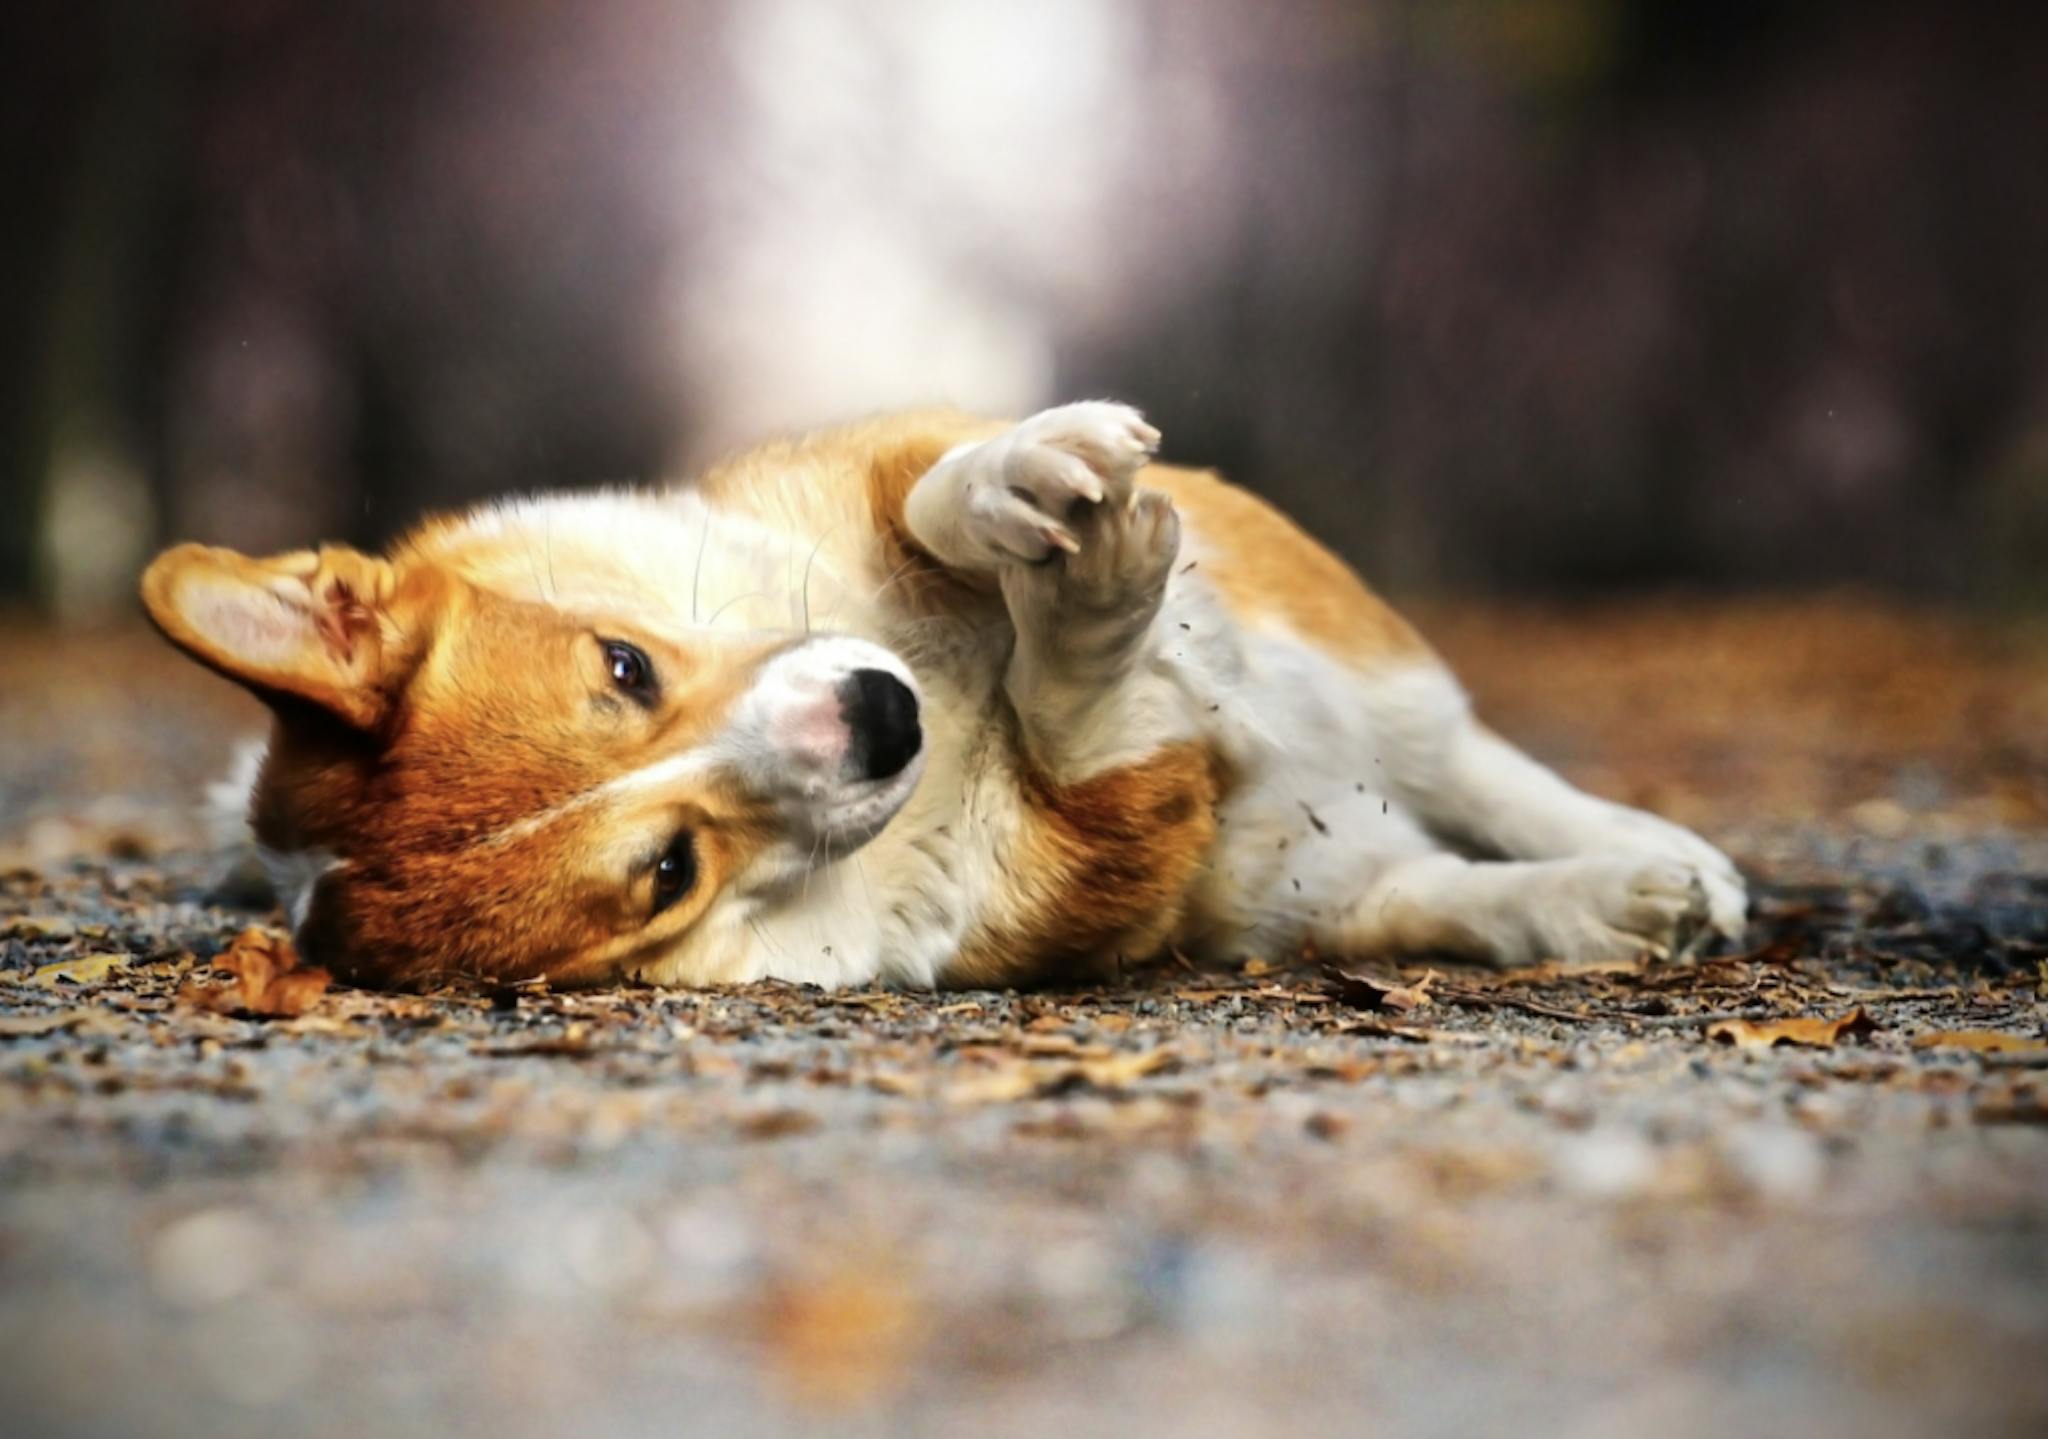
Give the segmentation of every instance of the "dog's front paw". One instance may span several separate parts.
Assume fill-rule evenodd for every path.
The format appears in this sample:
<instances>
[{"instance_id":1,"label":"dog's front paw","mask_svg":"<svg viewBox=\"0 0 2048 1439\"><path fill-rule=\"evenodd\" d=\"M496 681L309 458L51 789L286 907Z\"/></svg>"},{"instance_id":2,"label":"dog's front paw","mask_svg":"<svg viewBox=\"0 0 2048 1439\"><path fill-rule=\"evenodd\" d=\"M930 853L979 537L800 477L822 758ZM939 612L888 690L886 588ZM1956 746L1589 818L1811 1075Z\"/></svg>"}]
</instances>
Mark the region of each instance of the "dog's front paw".
<instances>
[{"instance_id":1,"label":"dog's front paw","mask_svg":"<svg viewBox=\"0 0 2048 1439\"><path fill-rule=\"evenodd\" d=\"M973 539L997 557L1038 564L1056 552L1079 554L1083 544L1081 517L1091 507L1122 509L1130 505L1136 474L1156 450L1160 434L1129 406L1110 402L1079 402L1040 412L1004 434L983 444L971 455L963 499L965 523Z\"/></svg>"},{"instance_id":2,"label":"dog's front paw","mask_svg":"<svg viewBox=\"0 0 2048 1439\"><path fill-rule=\"evenodd\" d=\"M1180 545L1181 527L1178 513L1169 495L1157 490L1140 489L1124 504L1105 503L1078 521L1081 549L1060 563L1062 585L1073 598L1098 610L1155 606L1163 594Z\"/></svg>"}]
</instances>

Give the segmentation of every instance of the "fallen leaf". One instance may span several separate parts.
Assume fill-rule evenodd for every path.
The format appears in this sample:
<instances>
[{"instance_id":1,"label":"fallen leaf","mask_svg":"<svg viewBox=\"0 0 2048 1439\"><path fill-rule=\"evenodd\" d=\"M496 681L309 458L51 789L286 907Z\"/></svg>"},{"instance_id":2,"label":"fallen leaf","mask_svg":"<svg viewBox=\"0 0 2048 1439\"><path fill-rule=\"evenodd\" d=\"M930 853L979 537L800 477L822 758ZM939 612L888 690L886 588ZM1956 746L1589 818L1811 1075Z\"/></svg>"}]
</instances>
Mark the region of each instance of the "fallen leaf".
<instances>
[{"instance_id":1,"label":"fallen leaf","mask_svg":"<svg viewBox=\"0 0 2048 1439\"><path fill-rule=\"evenodd\" d=\"M599 1047L593 1041L590 1025L577 1020L568 1024L561 1033L514 1038L509 1040L472 1046L471 1052L480 1057L504 1058L521 1057L544 1057L589 1058L599 1053Z\"/></svg>"},{"instance_id":2,"label":"fallen leaf","mask_svg":"<svg viewBox=\"0 0 2048 1439\"><path fill-rule=\"evenodd\" d=\"M216 1013L266 1017L296 1017L308 1012L332 983L326 970L302 965L290 940L252 926L238 935L229 948L213 960L213 969L233 975L233 982L225 985L194 980L180 989L179 1000L189 1006Z\"/></svg>"},{"instance_id":3,"label":"fallen leaf","mask_svg":"<svg viewBox=\"0 0 2048 1439\"><path fill-rule=\"evenodd\" d=\"M1359 1009L1398 1014L1405 1014L1433 1003L1430 990L1439 977L1436 971L1429 970L1413 984L1335 968L1326 971L1336 998Z\"/></svg>"},{"instance_id":4,"label":"fallen leaf","mask_svg":"<svg viewBox=\"0 0 2048 1439\"><path fill-rule=\"evenodd\" d=\"M749 1140L768 1140L814 1132L823 1122L815 1115L799 1109L785 1107L764 1110L750 1114L740 1119L736 1127L741 1138Z\"/></svg>"},{"instance_id":5,"label":"fallen leaf","mask_svg":"<svg viewBox=\"0 0 2048 1439\"><path fill-rule=\"evenodd\" d=\"M874 1071L864 1078L869 1087L879 1093L900 1097L915 1097L925 1092L925 1082L917 1076L898 1071Z\"/></svg>"},{"instance_id":6,"label":"fallen leaf","mask_svg":"<svg viewBox=\"0 0 2048 1439\"><path fill-rule=\"evenodd\" d=\"M1162 1047L1135 1053L1116 1054L1105 1058L1083 1060L1073 1067L1067 1083L1076 1078L1097 1089L1113 1090L1122 1088L1135 1080L1171 1067L1179 1062L1179 1057L1174 1051Z\"/></svg>"},{"instance_id":7,"label":"fallen leaf","mask_svg":"<svg viewBox=\"0 0 2048 1439\"><path fill-rule=\"evenodd\" d=\"M1029 1065L1017 1065L1008 1068L947 1084L943 1091L943 1099L949 1104L964 1106L1008 1103L1036 1094L1039 1086L1039 1077Z\"/></svg>"},{"instance_id":8,"label":"fallen leaf","mask_svg":"<svg viewBox=\"0 0 2048 1439\"><path fill-rule=\"evenodd\" d=\"M1910 1041L1911 1047L1917 1050L1940 1048L1954 1048L1983 1053L2048 1056L2048 1047L2039 1040L2003 1032L1983 1030L1945 1030L1916 1035Z\"/></svg>"},{"instance_id":9,"label":"fallen leaf","mask_svg":"<svg viewBox=\"0 0 2048 1439\"><path fill-rule=\"evenodd\" d=\"M1091 1055L1068 1063L1008 1062L986 1074L949 1083L943 1090L944 1101L957 1105L1002 1104L1027 1098L1057 1096L1083 1087L1110 1092L1120 1091L1137 1080L1179 1064L1180 1054L1169 1048L1161 1047L1138 1052Z\"/></svg>"},{"instance_id":10,"label":"fallen leaf","mask_svg":"<svg viewBox=\"0 0 2048 1439\"><path fill-rule=\"evenodd\" d=\"M1838 1018L1799 1018L1763 1021L1740 1019L1719 1021L1707 1027L1705 1034L1707 1040L1751 1051L1769 1049L1782 1045L1829 1049L1846 1037L1859 1037L1875 1032L1878 1026L1860 1005Z\"/></svg>"},{"instance_id":11,"label":"fallen leaf","mask_svg":"<svg viewBox=\"0 0 2048 1439\"><path fill-rule=\"evenodd\" d=\"M55 988L60 982L78 985L103 983L111 971L128 967L129 959L125 954L108 952L88 954L58 961L39 967L29 977L29 982L44 987Z\"/></svg>"}]
</instances>

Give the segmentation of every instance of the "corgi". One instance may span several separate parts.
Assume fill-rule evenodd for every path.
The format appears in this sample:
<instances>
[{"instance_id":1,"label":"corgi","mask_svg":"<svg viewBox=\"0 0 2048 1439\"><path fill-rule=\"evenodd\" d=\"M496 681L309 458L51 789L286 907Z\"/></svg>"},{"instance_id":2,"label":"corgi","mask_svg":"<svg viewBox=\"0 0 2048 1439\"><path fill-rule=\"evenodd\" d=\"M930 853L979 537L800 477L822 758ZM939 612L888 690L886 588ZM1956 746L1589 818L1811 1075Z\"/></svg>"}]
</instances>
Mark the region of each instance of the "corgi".
<instances>
[{"instance_id":1,"label":"corgi","mask_svg":"<svg viewBox=\"0 0 2048 1439\"><path fill-rule=\"evenodd\" d=\"M1724 854L1677 824L1583 794L1482 726L1446 664L1348 568L1263 501L1208 472L1155 462L1160 434L1125 404L1083 401L1006 424L946 411L895 415L765 446L713 469L691 488L511 498L422 524L382 558L335 545L266 559L192 544L165 551L141 577L146 612L171 643L267 702L275 718L248 815L303 954L357 984L414 987L457 981L714 985L769 978L822 985L1009 986L1097 976L1169 948L1210 961L1295 952L1453 957L1497 965L1675 955L1744 926L1745 881Z\"/></svg>"}]
</instances>

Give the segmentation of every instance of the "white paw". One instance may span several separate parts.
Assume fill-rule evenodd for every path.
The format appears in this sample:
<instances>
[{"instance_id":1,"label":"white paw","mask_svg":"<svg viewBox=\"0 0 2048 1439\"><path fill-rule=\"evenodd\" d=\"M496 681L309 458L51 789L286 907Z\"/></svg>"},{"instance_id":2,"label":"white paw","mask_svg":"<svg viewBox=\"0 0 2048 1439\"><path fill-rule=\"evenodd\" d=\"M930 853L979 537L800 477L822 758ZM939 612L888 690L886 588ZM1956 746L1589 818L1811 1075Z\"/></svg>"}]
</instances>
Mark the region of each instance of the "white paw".
<instances>
[{"instance_id":1,"label":"white paw","mask_svg":"<svg viewBox=\"0 0 2048 1439\"><path fill-rule=\"evenodd\" d=\"M1640 860L1663 860L1681 864L1695 871L1705 897L1709 930L1728 941L1739 942L1745 930L1748 907L1746 883L1730 858L1690 830L1652 814L1615 806L1610 831L1595 838L1592 847L1633 856Z\"/></svg>"},{"instance_id":2,"label":"white paw","mask_svg":"<svg viewBox=\"0 0 2048 1439\"><path fill-rule=\"evenodd\" d=\"M1589 858L1573 862L1569 879L1536 913L1542 946L1551 957L1567 961L1621 961L1646 955L1666 960L1680 953L1713 921L1705 877L1700 869L1683 861L1620 856Z\"/></svg>"},{"instance_id":3,"label":"white paw","mask_svg":"<svg viewBox=\"0 0 2048 1439\"><path fill-rule=\"evenodd\" d=\"M1110 402L1078 402L1041 412L979 448L964 498L968 526L981 543L1009 558L1036 564L1058 551L1076 555L1082 548L1079 520L1089 505L1118 510L1129 505L1137 473L1156 450L1160 434L1129 406Z\"/></svg>"}]
</instances>

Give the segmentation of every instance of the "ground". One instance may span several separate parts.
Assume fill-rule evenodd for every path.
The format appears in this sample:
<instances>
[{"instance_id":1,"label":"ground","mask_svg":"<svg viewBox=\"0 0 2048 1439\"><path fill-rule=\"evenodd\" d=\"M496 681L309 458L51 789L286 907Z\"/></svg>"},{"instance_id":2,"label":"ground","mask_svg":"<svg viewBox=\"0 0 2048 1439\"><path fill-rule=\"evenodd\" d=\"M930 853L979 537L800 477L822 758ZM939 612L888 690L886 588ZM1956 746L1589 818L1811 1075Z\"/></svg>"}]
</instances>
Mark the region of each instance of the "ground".
<instances>
[{"instance_id":1,"label":"ground","mask_svg":"<svg viewBox=\"0 0 2048 1439\"><path fill-rule=\"evenodd\" d=\"M890 1434L1557 1433L2040 1434L2048 1409L2048 635L1841 600L1544 613L1456 607L1423 616L1498 727L1599 792L1663 809L1724 843L1756 880L1755 922L1741 953L1699 965L1597 972L1366 966L1275 954L1202 975L1168 959L1109 991L926 995L786 989L389 997L335 990L276 999L297 1017L244 1017L269 993L208 970L246 929L275 922L223 876L193 801L257 713L222 685L129 632L55 637L17 625L0 647L0 1405L18 1434L816 1433Z\"/></svg>"}]
</instances>

